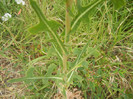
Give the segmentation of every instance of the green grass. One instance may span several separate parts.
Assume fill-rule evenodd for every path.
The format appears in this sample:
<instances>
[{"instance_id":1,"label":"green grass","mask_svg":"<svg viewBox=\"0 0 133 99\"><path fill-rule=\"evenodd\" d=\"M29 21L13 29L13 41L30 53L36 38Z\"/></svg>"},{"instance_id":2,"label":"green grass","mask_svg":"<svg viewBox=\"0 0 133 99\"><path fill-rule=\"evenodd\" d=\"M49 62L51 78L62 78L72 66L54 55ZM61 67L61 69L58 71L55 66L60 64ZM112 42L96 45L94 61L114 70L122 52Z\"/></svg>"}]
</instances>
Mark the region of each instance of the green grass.
<instances>
[{"instance_id":1,"label":"green grass","mask_svg":"<svg viewBox=\"0 0 133 99\"><path fill-rule=\"evenodd\" d=\"M72 91L75 87L82 92L83 97L87 99L91 98L102 99L106 98L121 99L131 99L133 91L133 71L133 27L133 22L132 18L133 14L133 0L128 0L127 5L119 10L117 11L112 7L112 3L108 2L98 7L94 16L89 19L89 24L83 21L77 31L70 36L70 42L66 45L68 48L70 53L68 61L68 70L72 70L74 63L74 61L82 49L85 44L90 40L87 50L83 54L81 58L82 62L79 68L75 69L74 75L71 79L69 83L71 83L68 89ZM38 22L38 18L34 12L31 8L28 1L27 1L25 6L18 5L14 2L7 0L6 4L2 1L1 1L4 6L4 8L0 8L0 13L0 17L4 15L7 11L13 15L13 16L9 21L0 23L0 69L1 73L0 80L0 88L2 91L0 98L7 98L11 97L20 98L37 99L41 98L44 99L48 99L53 98L55 94L59 93L59 86L61 85L56 85L59 80L47 79L37 79L29 81L25 81L21 84L17 83L11 84L6 81L10 79L22 77L31 72L28 67L34 67L34 76L42 77L45 75L51 75L60 74L64 75L61 71L63 67L61 62L59 60L55 50L50 42L54 39L49 39L48 34L43 32L39 34L33 35L27 31L28 28L34 25ZM61 35L65 22L65 12L64 14L65 6L65 2L62 0L43 0L38 2L43 12L48 19L53 19L61 23L62 27L58 31L60 38L64 39L64 36ZM83 5L87 5L90 0L83 0ZM18 16L17 14L20 9L22 9L22 13ZM74 6L72 12L76 13ZM1 10L1 9L7 8L5 10ZM7 90L4 93L3 90ZM86 59L84 57L87 55Z\"/></svg>"}]
</instances>

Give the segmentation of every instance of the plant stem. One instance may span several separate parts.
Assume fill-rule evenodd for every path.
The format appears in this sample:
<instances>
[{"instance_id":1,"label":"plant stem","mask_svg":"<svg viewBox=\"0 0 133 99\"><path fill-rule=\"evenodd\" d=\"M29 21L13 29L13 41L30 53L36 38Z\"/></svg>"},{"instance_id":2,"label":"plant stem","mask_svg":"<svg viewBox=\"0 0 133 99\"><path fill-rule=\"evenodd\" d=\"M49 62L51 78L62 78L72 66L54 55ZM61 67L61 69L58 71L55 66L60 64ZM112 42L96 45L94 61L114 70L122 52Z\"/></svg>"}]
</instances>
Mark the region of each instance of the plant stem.
<instances>
[{"instance_id":1,"label":"plant stem","mask_svg":"<svg viewBox=\"0 0 133 99\"><path fill-rule=\"evenodd\" d=\"M70 19L69 10L72 4L72 0L67 0L66 5L66 11L65 24L65 31L66 29L65 34L65 42L66 44L69 40L69 34L68 34L70 31L70 22L71 24Z\"/></svg>"},{"instance_id":2,"label":"plant stem","mask_svg":"<svg viewBox=\"0 0 133 99\"><path fill-rule=\"evenodd\" d=\"M68 38L69 38L68 34L70 30L70 18L69 13L70 5L72 0L67 0L66 5L66 10L65 23L65 40L64 40L66 45L67 41L68 43ZM64 52L63 54L63 72L66 73L67 71L67 56Z\"/></svg>"},{"instance_id":3,"label":"plant stem","mask_svg":"<svg viewBox=\"0 0 133 99\"><path fill-rule=\"evenodd\" d=\"M67 56L64 52L63 54L63 73L66 74L67 70Z\"/></svg>"}]
</instances>

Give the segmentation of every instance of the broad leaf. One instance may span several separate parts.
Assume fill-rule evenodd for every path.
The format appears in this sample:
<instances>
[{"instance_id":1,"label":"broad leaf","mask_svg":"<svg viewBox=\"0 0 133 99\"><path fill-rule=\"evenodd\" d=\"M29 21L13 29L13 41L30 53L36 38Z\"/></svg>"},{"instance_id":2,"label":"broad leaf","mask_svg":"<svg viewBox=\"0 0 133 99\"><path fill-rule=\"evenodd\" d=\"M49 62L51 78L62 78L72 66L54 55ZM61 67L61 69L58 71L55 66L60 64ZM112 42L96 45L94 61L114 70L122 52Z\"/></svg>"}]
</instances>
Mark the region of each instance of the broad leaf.
<instances>
[{"instance_id":1,"label":"broad leaf","mask_svg":"<svg viewBox=\"0 0 133 99\"><path fill-rule=\"evenodd\" d=\"M25 81L25 83L30 83L31 81L31 80L27 80L27 78L32 78L34 76L33 71L34 73L34 69L35 68L31 67L27 70L26 75L26 77L19 78L15 79L9 80L10 83L19 82ZM33 81L34 80L32 80L32 81Z\"/></svg>"},{"instance_id":2,"label":"broad leaf","mask_svg":"<svg viewBox=\"0 0 133 99\"><path fill-rule=\"evenodd\" d=\"M66 54L68 54L68 53L64 46L57 33L58 32L56 32L59 26L59 23L55 22L56 21L50 20L50 21L46 19L46 18L43 14L41 10L38 5L37 5L35 1L31 0L30 1L30 3L32 7L36 13L40 21L40 23L33 27L29 29L30 32L35 34L41 32L42 31L50 33L57 43L57 44L60 48L62 51L63 52Z\"/></svg>"},{"instance_id":3,"label":"broad leaf","mask_svg":"<svg viewBox=\"0 0 133 99\"><path fill-rule=\"evenodd\" d=\"M44 79L51 79L60 80L64 80L60 77L56 76L52 76L50 77L26 77L15 79L10 80L7 82L12 83L25 81L35 80Z\"/></svg>"},{"instance_id":4,"label":"broad leaf","mask_svg":"<svg viewBox=\"0 0 133 99\"><path fill-rule=\"evenodd\" d=\"M77 0L76 6L77 4L78 14L76 16L73 20L71 25L71 29L70 33L75 32L78 27L80 23L80 22L85 20L86 22L88 20L89 21L88 15L89 16L94 14L93 13L95 12L97 6L101 4L102 4L102 2L106 1L104 0L93 0L93 2L91 2L88 6L84 7L81 6L81 4L80 0ZM120 8L126 4L126 0L110 0L113 2L115 9L119 9Z\"/></svg>"},{"instance_id":5,"label":"broad leaf","mask_svg":"<svg viewBox=\"0 0 133 99\"><path fill-rule=\"evenodd\" d=\"M74 19L73 20L71 24L71 29L70 33L74 32L74 30L75 32L78 27L81 21L86 20L86 17L87 19L90 14L91 16L91 14L96 8L96 7L104 1L106 0L96 0L90 3L88 6L84 7L81 6L80 0L77 0L77 3L78 13Z\"/></svg>"},{"instance_id":6,"label":"broad leaf","mask_svg":"<svg viewBox=\"0 0 133 99\"><path fill-rule=\"evenodd\" d=\"M86 50L88 46L89 42L90 44L90 39L79 54L75 61L74 66L78 64L79 60L80 60L82 55Z\"/></svg>"},{"instance_id":7,"label":"broad leaf","mask_svg":"<svg viewBox=\"0 0 133 99\"><path fill-rule=\"evenodd\" d=\"M61 58L59 59L63 60L63 58L62 54L60 50L56 45L56 43L52 41L51 43L54 49L57 53L57 55ZM49 38L51 38L49 34L50 33L47 33Z\"/></svg>"},{"instance_id":8,"label":"broad leaf","mask_svg":"<svg viewBox=\"0 0 133 99\"><path fill-rule=\"evenodd\" d=\"M51 76L53 72L57 67L55 64L51 64L48 68L47 72L45 76Z\"/></svg>"},{"instance_id":9,"label":"broad leaf","mask_svg":"<svg viewBox=\"0 0 133 99\"><path fill-rule=\"evenodd\" d=\"M74 67L70 70L68 71L67 75L71 73L71 75L73 71L74 73L74 70L80 67L81 67L82 61L83 63L85 59L86 60L90 55L94 55L93 54L100 45L102 45L102 43L99 43L101 44L97 44L99 45L94 48L93 49L93 50L86 55L83 59L79 61L79 59L78 58L76 59L75 63ZM87 44L86 46L82 49L86 49ZM78 59L78 62L76 62L77 61ZM82 51L81 50L81 52L82 52ZM79 55L80 57L80 54Z\"/></svg>"},{"instance_id":10,"label":"broad leaf","mask_svg":"<svg viewBox=\"0 0 133 99\"><path fill-rule=\"evenodd\" d=\"M90 54L88 53L93 52L89 55L91 56L91 55L97 58L98 57L100 56L100 52L96 49L95 49L92 47L88 47L87 53L85 54Z\"/></svg>"},{"instance_id":11,"label":"broad leaf","mask_svg":"<svg viewBox=\"0 0 133 99\"><path fill-rule=\"evenodd\" d=\"M54 75L52 74L57 67L58 66L54 64L50 64L48 67L47 71L46 69L47 73L43 76L46 77L54 77ZM42 79L42 81L45 86L45 87L49 86L49 79ZM57 75L56 74L56 76L57 76ZM57 78L58 80L58 77Z\"/></svg>"},{"instance_id":12,"label":"broad leaf","mask_svg":"<svg viewBox=\"0 0 133 99\"><path fill-rule=\"evenodd\" d=\"M30 67L26 73L26 77L29 78L34 77L34 70L35 68L34 67ZM35 80L25 80L26 85L27 84L34 81Z\"/></svg>"},{"instance_id":13,"label":"broad leaf","mask_svg":"<svg viewBox=\"0 0 133 99\"><path fill-rule=\"evenodd\" d=\"M21 77L23 78L13 79L9 80L8 82L10 83L21 82L26 80L26 77Z\"/></svg>"},{"instance_id":14,"label":"broad leaf","mask_svg":"<svg viewBox=\"0 0 133 99\"><path fill-rule=\"evenodd\" d=\"M46 75L43 76L45 77L35 77L33 73L34 71L34 67L30 67L26 73L26 76L21 78L14 79L7 81L11 83L18 82L22 82L23 81L27 84L34 81L35 80L41 79L45 79L44 82L45 84L48 83L49 78L50 79L56 79L54 80L58 79L56 80L62 80L62 78L57 76L54 76L52 75L53 71L56 67L56 65L55 64L51 64L48 68Z\"/></svg>"},{"instance_id":15,"label":"broad leaf","mask_svg":"<svg viewBox=\"0 0 133 99\"><path fill-rule=\"evenodd\" d=\"M79 54L74 63L73 66L74 67L78 64L80 59L81 59L82 54L86 51L87 48L89 43L90 43L90 39ZM68 82L72 79L74 72L73 70L68 78L67 82Z\"/></svg>"},{"instance_id":16,"label":"broad leaf","mask_svg":"<svg viewBox=\"0 0 133 99\"><path fill-rule=\"evenodd\" d=\"M126 0L111 0L114 5L114 6L116 10L120 8L126 4Z\"/></svg>"}]
</instances>

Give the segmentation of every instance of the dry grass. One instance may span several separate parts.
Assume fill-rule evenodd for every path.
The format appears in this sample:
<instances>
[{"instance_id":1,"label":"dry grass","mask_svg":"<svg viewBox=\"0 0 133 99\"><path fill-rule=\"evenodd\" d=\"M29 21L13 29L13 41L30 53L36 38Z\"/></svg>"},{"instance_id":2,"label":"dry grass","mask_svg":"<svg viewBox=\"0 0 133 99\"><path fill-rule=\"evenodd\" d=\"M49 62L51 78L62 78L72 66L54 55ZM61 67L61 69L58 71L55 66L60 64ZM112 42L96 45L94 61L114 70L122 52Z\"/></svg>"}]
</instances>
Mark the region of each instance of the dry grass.
<instances>
[{"instance_id":1,"label":"dry grass","mask_svg":"<svg viewBox=\"0 0 133 99\"><path fill-rule=\"evenodd\" d=\"M11 59L3 58L1 55L0 58L0 99L16 99L16 96L17 94L22 95L24 94L23 90L26 89L22 87L22 83L21 82L19 83L8 83L8 81L9 79L21 77L23 75L20 75L21 68L17 67L17 68L14 67L14 63L9 60Z\"/></svg>"}]
</instances>

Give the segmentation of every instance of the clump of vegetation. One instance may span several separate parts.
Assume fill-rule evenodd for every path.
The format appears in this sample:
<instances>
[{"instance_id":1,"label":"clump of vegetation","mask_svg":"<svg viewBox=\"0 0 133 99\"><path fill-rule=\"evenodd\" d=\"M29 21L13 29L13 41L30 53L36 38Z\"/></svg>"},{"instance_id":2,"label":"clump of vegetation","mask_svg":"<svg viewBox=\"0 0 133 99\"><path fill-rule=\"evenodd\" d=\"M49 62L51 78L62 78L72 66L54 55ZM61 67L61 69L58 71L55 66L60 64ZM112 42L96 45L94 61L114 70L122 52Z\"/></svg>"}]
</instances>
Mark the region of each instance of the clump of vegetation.
<instances>
[{"instance_id":1,"label":"clump of vegetation","mask_svg":"<svg viewBox=\"0 0 133 99\"><path fill-rule=\"evenodd\" d=\"M40 98L65 99L63 98L71 99L78 98L76 99L102 98L132 98L132 91L133 93L132 84L133 84L132 79L133 78L132 73L133 50L132 45L133 40L132 19L132 10L133 1L131 0L125 1L127 0L53 0L37 1L31 0L27 1L25 6L18 6L18 10L11 10L7 8L8 13L12 13L13 17L8 21L0 23L1 27L0 30L2 31L0 36L1 40L0 45L1 43L0 51L1 55L0 57L3 61L1 65L0 71L6 71L7 75L13 75L8 77L4 75L1 76L2 87L8 90L7 86L11 85L10 90L14 90L16 88L13 85L20 84L18 82L23 82L19 87L20 92L16 92L10 94L10 96L17 98ZM0 3L2 7L7 6L11 7L16 4L14 0L12 1L9 0L8 2L1 1ZM5 69L4 64L3 66L4 61L9 63L10 70ZM19 77L14 76L15 73L19 74ZM3 92L3 96L9 93ZM12 86L11 83L14 83ZM31 9L29 5L31 5ZM24 93L20 93L22 91ZM6 80L11 79L8 81Z\"/></svg>"}]
</instances>

